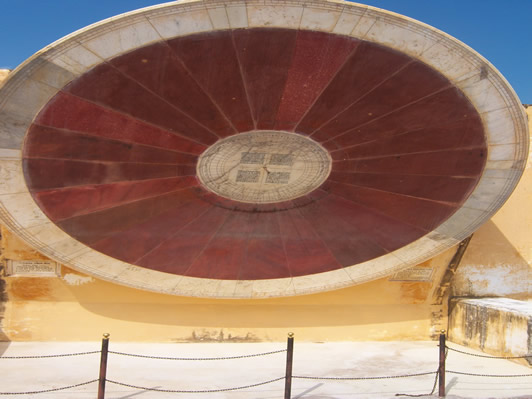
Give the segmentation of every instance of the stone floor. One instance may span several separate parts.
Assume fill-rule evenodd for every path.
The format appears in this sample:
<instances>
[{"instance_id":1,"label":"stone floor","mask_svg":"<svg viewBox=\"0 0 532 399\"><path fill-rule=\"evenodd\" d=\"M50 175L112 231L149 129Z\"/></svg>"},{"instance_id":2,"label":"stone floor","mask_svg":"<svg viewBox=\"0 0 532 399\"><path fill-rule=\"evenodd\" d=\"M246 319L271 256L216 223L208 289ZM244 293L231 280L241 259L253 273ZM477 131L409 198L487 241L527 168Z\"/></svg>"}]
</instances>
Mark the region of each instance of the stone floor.
<instances>
[{"instance_id":1,"label":"stone floor","mask_svg":"<svg viewBox=\"0 0 532 399\"><path fill-rule=\"evenodd\" d=\"M208 393L173 393L155 392L148 389L177 390L214 390L255 384L284 376L286 355L282 353L241 359L181 361L132 357L110 353L107 376L108 380L147 388L135 389L107 382L105 397L109 399L144 398L276 399L283 398L284 379L264 385L232 391ZM364 377L395 376L415 373L434 372L438 366L438 348L436 342L355 342L333 343L302 343L295 341L293 376L340 377ZM100 342L16 343L0 342L0 389L0 393L34 391L57 388L97 379L99 370L99 353L80 356L34 359L7 359L6 356L48 355L100 350ZM525 377L478 377L447 373L446 378L447 398L532 398L532 368L506 360L480 358L449 351L446 370L480 374L529 375ZM429 395L434 383L434 375L388 379L346 380L317 380L293 378L292 399L334 399L357 398L392 399L398 394L419 395L425 398L438 397ZM236 344L180 344L118 343L110 340L110 351L165 357L219 357L261 353L285 349L282 343ZM69 398L75 399L96 398L97 382L86 385L49 393L15 395L10 397L53 399ZM450 343L451 347L474 353L478 352Z\"/></svg>"}]
</instances>

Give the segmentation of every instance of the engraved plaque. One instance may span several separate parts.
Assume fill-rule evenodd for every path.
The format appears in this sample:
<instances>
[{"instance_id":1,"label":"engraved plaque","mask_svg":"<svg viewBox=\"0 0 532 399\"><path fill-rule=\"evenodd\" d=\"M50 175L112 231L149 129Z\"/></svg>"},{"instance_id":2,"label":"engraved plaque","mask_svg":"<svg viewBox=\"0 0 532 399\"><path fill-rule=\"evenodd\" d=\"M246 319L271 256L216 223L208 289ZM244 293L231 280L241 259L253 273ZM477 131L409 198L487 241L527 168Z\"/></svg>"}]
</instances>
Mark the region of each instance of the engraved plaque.
<instances>
[{"instance_id":1,"label":"engraved plaque","mask_svg":"<svg viewBox=\"0 0 532 399\"><path fill-rule=\"evenodd\" d=\"M433 272L433 268L427 268L416 267L408 269L399 272L393 275L390 279L390 281L413 281L426 282L431 281Z\"/></svg>"},{"instance_id":2,"label":"engraved plaque","mask_svg":"<svg viewBox=\"0 0 532 399\"><path fill-rule=\"evenodd\" d=\"M53 277L60 276L60 265L50 260L7 260L6 276L33 277Z\"/></svg>"}]
</instances>

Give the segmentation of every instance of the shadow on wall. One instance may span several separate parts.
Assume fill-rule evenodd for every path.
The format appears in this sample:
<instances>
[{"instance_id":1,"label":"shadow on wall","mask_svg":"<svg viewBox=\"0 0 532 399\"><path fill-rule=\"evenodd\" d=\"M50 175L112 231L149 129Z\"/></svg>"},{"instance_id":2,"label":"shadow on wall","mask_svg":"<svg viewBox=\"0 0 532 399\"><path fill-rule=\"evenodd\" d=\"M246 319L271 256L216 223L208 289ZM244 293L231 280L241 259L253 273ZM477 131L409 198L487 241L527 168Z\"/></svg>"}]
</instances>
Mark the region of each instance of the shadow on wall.
<instances>
[{"instance_id":1,"label":"shadow on wall","mask_svg":"<svg viewBox=\"0 0 532 399\"><path fill-rule=\"evenodd\" d=\"M455 297L505 297L523 300L532 298L532 267L500 230L493 221L489 221L478 230L473 237L452 282L452 290L451 295Z\"/></svg>"},{"instance_id":2,"label":"shadow on wall","mask_svg":"<svg viewBox=\"0 0 532 399\"><path fill-rule=\"evenodd\" d=\"M379 299L393 283L383 280L326 293L295 297L247 300L224 300L180 297L152 294L115 285L110 283L98 282L99 287L105 285L106 289L103 293L101 302L93 301L79 290L75 290L76 298L83 307L89 311L108 318L154 324L186 326L240 328L282 328L343 326L409 322L430 317L429 305L400 303L382 303Z\"/></svg>"}]
</instances>

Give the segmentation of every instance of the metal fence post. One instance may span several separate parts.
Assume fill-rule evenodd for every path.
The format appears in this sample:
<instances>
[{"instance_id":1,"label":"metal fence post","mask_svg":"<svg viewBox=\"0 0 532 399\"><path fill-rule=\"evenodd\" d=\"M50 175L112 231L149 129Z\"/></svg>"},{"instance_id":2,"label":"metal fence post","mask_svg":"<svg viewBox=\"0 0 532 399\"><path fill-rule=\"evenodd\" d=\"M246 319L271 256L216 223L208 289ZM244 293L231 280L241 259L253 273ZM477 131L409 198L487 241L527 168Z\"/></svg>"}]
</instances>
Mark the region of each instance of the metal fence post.
<instances>
[{"instance_id":1,"label":"metal fence post","mask_svg":"<svg viewBox=\"0 0 532 399\"><path fill-rule=\"evenodd\" d=\"M107 333L103 334L101 354L100 369L99 378L98 395L98 399L105 399L105 390L106 376L107 364L108 354L109 338L110 334Z\"/></svg>"},{"instance_id":2,"label":"metal fence post","mask_svg":"<svg viewBox=\"0 0 532 399\"><path fill-rule=\"evenodd\" d=\"M446 339L445 330L441 330L439 340L439 366L438 373L439 379L439 397L445 397L445 371L446 349Z\"/></svg>"},{"instance_id":3,"label":"metal fence post","mask_svg":"<svg viewBox=\"0 0 532 399\"><path fill-rule=\"evenodd\" d=\"M293 332L288 333L287 346L286 370L285 381L285 394L284 399L290 399L291 397L292 370L293 360L294 336Z\"/></svg>"}]
</instances>

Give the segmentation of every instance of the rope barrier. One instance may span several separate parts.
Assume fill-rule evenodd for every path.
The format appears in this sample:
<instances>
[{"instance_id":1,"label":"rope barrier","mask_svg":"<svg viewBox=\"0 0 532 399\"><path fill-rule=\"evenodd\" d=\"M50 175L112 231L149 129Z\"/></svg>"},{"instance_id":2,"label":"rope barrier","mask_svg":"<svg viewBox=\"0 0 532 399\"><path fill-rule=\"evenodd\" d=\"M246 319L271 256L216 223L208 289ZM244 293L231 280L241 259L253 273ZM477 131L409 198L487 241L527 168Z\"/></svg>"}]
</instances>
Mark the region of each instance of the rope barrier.
<instances>
[{"instance_id":1,"label":"rope barrier","mask_svg":"<svg viewBox=\"0 0 532 399\"><path fill-rule=\"evenodd\" d=\"M503 378L522 377L532 377L532 374L511 375L500 375L482 374L470 373L462 372L447 370L446 373L464 375L470 376L487 377Z\"/></svg>"},{"instance_id":2,"label":"rope barrier","mask_svg":"<svg viewBox=\"0 0 532 399\"><path fill-rule=\"evenodd\" d=\"M73 353L65 354L45 355L23 356L0 356L0 359L31 359L50 358L66 357L75 356L79 356L83 355L96 354L101 352L99 351L91 351L89 352L85 352Z\"/></svg>"},{"instance_id":3,"label":"rope barrier","mask_svg":"<svg viewBox=\"0 0 532 399\"><path fill-rule=\"evenodd\" d=\"M395 396L399 396L416 397L421 397L432 396L434 393L436 389L438 381L439 375L439 370L434 373L436 374L435 376L434 383L431 392L428 394L405 394L399 393L395 394Z\"/></svg>"},{"instance_id":4,"label":"rope barrier","mask_svg":"<svg viewBox=\"0 0 532 399\"><path fill-rule=\"evenodd\" d=\"M388 376L366 377L325 377L303 376L292 376L292 378L302 379L321 380L369 380L386 379L390 379L403 378L421 376L428 375L437 374L437 372L427 372L423 373L419 373L402 375L394 376Z\"/></svg>"},{"instance_id":5,"label":"rope barrier","mask_svg":"<svg viewBox=\"0 0 532 399\"><path fill-rule=\"evenodd\" d=\"M161 392L170 393L211 393L231 391L245 389L269 384L277 381L284 380L285 376L259 383L236 387L216 389L206 390L176 390L162 389L152 388L123 383L111 380L107 380L107 382L118 385L131 388L142 390Z\"/></svg>"},{"instance_id":6,"label":"rope barrier","mask_svg":"<svg viewBox=\"0 0 532 399\"><path fill-rule=\"evenodd\" d=\"M0 395L25 395L36 394L52 392L58 391L65 390L90 384L99 381L96 379L94 380L88 381L86 382L68 386L43 390L37 391L15 392L0 392Z\"/></svg>"},{"instance_id":7,"label":"rope barrier","mask_svg":"<svg viewBox=\"0 0 532 399\"><path fill-rule=\"evenodd\" d=\"M257 383L234 387L213 389L190 390L176 389L150 388L107 379L104 371L103 378L100 369L100 379L93 380L77 384L61 387L35 391L17 392L0 392L0 396L5 395L28 395L60 391L87 385L100 381L98 395L102 398L105 392L105 382L121 386L139 390L172 393L214 393L241 390L265 385L284 380L285 384L285 398L290 396L291 379L348 381L395 379L435 375L433 387L430 394L404 394L398 393L394 396L420 397L433 395L437 385L440 380L440 396L442 395L441 388L445 382L445 373L462 375L467 376L495 378L509 378L532 377L532 374L515 374L505 375L472 373L457 371L445 370L445 361L449 350L468 355L482 358L503 359L524 359L532 357L530 354L519 356L499 356L479 355L448 347L445 343L445 339L440 337L440 366L437 371L395 375L359 377L292 376L290 355L294 349L290 345L285 349L259 353L233 356L211 357L174 357L146 355L113 351L108 351L107 345L110 336L106 333L102 342L102 350L61 354L24 356L0 356L0 359L32 359L53 358L100 354L106 367L107 353L123 356L135 357L147 359L187 361L208 361L241 359L272 355L287 352L287 371L290 364L290 369L285 376ZM289 334L289 344L293 336ZM445 354L441 351L445 347Z\"/></svg>"},{"instance_id":8,"label":"rope barrier","mask_svg":"<svg viewBox=\"0 0 532 399\"><path fill-rule=\"evenodd\" d=\"M125 356L144 358L163 360L193 361L200 361L225 360L240 359L245 358L249 358L269 355L286 352L286 348L281 350L261 353L255 354L221 357L195 358L170 357L154 356L136 354L124 353L125 352L108 351L108 353Z\"/></svg>"},{"instance_id":9,"label":"rope barrier","mask_svg":"<svg viewBox=\"0 0 532 399\"><path fill-rule=\"evenodd\" d=\"M532 357L532 354L525 355L519 356L499 356L483 355L470 353L456 349L446 346L446 349L463 354L471 356L484 358L499 359L524 359Z\"/></svg>"}]
</instances>

